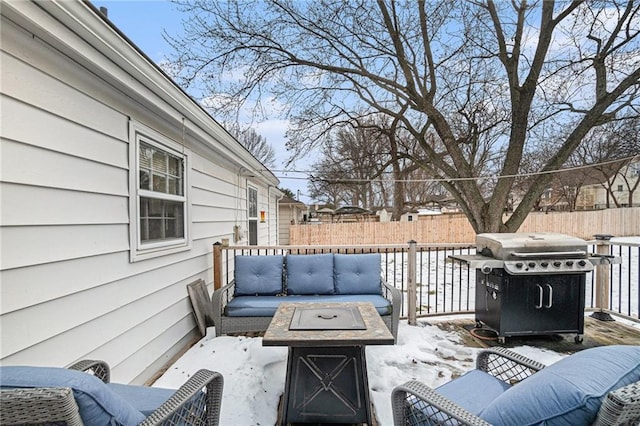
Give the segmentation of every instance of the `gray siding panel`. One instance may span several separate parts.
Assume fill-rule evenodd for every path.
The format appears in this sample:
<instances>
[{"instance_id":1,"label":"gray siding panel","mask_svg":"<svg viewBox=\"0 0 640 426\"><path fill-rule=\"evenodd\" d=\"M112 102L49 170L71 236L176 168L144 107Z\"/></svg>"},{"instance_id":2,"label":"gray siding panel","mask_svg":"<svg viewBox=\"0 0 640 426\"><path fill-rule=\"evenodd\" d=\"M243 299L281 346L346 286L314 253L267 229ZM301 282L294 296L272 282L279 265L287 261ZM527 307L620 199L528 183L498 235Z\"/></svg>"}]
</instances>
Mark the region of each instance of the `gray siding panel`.
<instances>
[{"instance_id":1,"label":"gray siding panel","mask_svg":"<svg viewBox=\"0 0 640 426\"><path fill-rule=\"evenodd\" d=\"M125 251L129 249L128 237L129 233L128 226L123 224L117 225L74 225L1 227L0 234L3 249L1 256L3 269L9 269L53 262Z\"/></svg>"},{"instance_id":2,"label":"gray siding panel","mask_svg":"<svg viewBox=\"0 0 640 426\"><path fill-rule=\"evenodd\" d=\"M16 201L12 203L4 203L2 207L0 221L5 226L54 225L62 225L70 223L81 224L128 224L129 219L128 210L128 197L122 196L113 196L95 193L20 184L0 183L0 193L7 199Z\"/></svg>"},{"instance_id":3,"label":"gray siding panel","mask_svg":"<svg viewBox=\"0 0 640 426\"><path fill-rule=\"evenodd\" d=\"M25 308L3 315L2 320L2 344L0 349L3 359L18 352L30 349L34 342L41 342L51 346L70 347L83 353L87 353L106 342L110 342L133 327L141 326L156 315L167 316L167 321L172 322L170 312L164 312L178 301L184 299L189 302L185 286L202 272L198 266L202 261L198 257L187 262L183 262L154 270L144 274L130 277ZM49 356L49 350L45 351L37 349L42 361ZM32 318L52 319L39 322L38 327L33 327ZM150 328L146 331L152 334L160 331ZM113 350L122 351L122 347L114 346ZM109 359L111 363L118 363L118 359ZM128 347L122 356L133 348ZM46 285L55 285L50 280ZM69 309L73 309L73 315L70 314Z\"/></svg>"},{"instance_id":4,"label":"gray siding panel","mask_svg":"<svg viewBox=\"0 0 640 426\"><path fill-rule=\"evenodd\" d=\"M210 240L195 241L191 251L131 264L128 261L128 252L122 252L74 259L0 271L0 282L2 282L2 298L0 298L0 307L3 314L45 303L55 299L70 297L77 293L95 291L100 287L112 285L125 281L135 283L124 290L128 293L139 286L138 282L150 279L155 280L145 285L152 287L147 291L150 293L166 285L162 279L157 279L153 272L165 269L182 271L174 278L174 282L194 276L201 276L208 284L212 280L209 254L211 250ZM185 270L178 269L178 265L183 265ZM125 269L122 265L129 265Z\"/></svg>"},{"instance_id":5,"label":"gray siding panel","mask_svg":"<svg viewBox=\"0 0 640 426\"><path fill-rule=\"evenodd\" d=\"M79 80L84 79L73 66L52 51L39 51L35 54L30 51L22 51L12 42L22 42L22 40L13 40L10 32L2 32L3 46L2 59L2 91L6 96L14 98L36 109L42 110L44 114L53 112L57 115L78 124L87 129L110 136L116 139L126 141L128 137L128 126L122 113L100 102L80 90L84 86L92 85L94 90L101 84L95 81L89 82ZM43 69L56 67L62 76L68 73L75 79L73 83L66 82L56 76L46 73ZM28 55L28 59L22 60L5 51L12 51L18 54ZM31 49L38 49L37 40L28 44ZM63 122L54 126L65 126Z\"/></svg>"},{"instance_id":6,"label":"gray siding panel","mask_svg":"<svg viewBox=\"0 0 640 426\"><path fill-rule=\"evenodd\" d=\"M2 139L2 157L1 161L3 181L27 185L52 187L65 189L114 195L128 196L128 171L123 169L58 152L51 151L44 148ZM91 143L90 139L87 143Z\"/></svg>"},{"instance_id":7,"label":"gray siding panel","mask_svg":"<svg viewBox=\"0 0 640 426\"><path fill-rule=\"evenodd\" d=\"M120 140L86 127L78 123L27 104L13 98L2 96L1 100L3 112L3 134L4 138L29 144L34 143L41 148L88 160L99 163L107 164L122 169L128 169L128 140ZM114 114L112 121L117 122L119 127L126 127L128 120L126 116Z\"/></svg>"}]
</instances>

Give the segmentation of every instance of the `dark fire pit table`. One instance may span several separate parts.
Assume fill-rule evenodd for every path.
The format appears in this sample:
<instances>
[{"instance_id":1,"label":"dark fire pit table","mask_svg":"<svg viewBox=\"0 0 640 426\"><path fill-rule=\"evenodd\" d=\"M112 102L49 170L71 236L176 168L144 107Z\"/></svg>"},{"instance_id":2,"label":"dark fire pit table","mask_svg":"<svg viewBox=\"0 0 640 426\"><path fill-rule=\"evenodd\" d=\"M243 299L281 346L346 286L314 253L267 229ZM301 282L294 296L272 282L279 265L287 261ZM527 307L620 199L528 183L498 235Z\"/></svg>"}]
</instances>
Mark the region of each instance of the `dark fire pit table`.
<instances>
[{"instance_id":1,"label":"dark fire pit table","mask_svg":"<svg viewBox=\"0 0 640 426\"><path fill-rule=\"evenodd\" d=\"M283 425L290 423L366 423L371 426L371 415L365 352L365 346L394 344L394 339L372 303L290 303L282 302L266 331L262 341L263 346L289 346L289 351L281 419Z\"/></svg>"}]
</instances>

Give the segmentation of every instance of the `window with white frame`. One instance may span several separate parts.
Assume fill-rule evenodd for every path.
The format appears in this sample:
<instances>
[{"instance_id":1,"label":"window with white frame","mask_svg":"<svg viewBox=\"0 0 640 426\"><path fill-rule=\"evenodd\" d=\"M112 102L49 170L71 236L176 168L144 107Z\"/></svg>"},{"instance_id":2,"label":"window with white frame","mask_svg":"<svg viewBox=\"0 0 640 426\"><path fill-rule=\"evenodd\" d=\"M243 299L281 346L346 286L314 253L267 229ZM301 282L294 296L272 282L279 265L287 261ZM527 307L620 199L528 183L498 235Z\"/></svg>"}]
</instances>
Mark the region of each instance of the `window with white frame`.
<instances>
[{"instance_id":1,"label":"window with white frame","mask_svg":"<svg viewBox=\"0 0 640 426\"><path fill-rule=\"evenodd\" d=\"M132 126L133 141L130 151L135 168L131 174L131 212L136 214L131 219L131 243L132 260L166 254L168 250L181 250L189 247L188 231L187 172L187 155L181 147L153 131L138 124Z\"/></svg>"}]
</instances>

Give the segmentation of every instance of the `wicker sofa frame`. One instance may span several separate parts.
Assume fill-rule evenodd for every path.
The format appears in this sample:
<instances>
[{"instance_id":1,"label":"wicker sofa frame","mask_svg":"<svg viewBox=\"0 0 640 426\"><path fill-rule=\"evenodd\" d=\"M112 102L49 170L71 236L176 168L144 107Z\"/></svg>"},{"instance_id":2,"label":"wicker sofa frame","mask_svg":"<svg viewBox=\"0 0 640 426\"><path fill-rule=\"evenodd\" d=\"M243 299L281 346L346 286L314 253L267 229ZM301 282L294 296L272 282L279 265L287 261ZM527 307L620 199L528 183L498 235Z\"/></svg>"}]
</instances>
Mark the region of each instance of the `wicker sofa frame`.
<instances>
[{"instance_id":1,"label":"wicker sofa frame","mask_svg":"<svg viewBox=\"0 0 640 426\"><path fill-rule=\"evenodd\" d=\"M391 398L394 422L394 426L415 426L423 424L425 420L430 424L453 424L477 426L491 426L488 422L466 410L423 383L416 381L410 381L393 389ZM504 348L490 348L480 352L476 360L476 368L489 374L509 384L515 384L543 369L545 365ZM594 426L637 425L640 421L640 382L635 382L610 392L603 398ZM411 406L424 408L428 406L431 414L428 420L421 419L416 423L407 415L411 410Z\"/></svg>"},{"instance_id":2,"label":"wicker sofa frame","mask_svg":"<svg viewBox=\"0 0 640 426\"><path fill-rule=\"evenodd\" d=\"M223 385L223 376L219 373L201 369L188 379L175 393L144 420L140 425L203 425L214 426L219 424ZM64 387L58 388L26 388L4 389L0 390L0 424L51 424L83 425L72 389ZM110 368L106 362L94 360L82 360L67 368L86 372L95 376L105 383L110 382ZM206 410L193 410L192 397L206 388ZM193 412L202 412L202 417L194 417Z\"/></svg>"},{"instance_id":3,"label":"wicker sofa frame","mask_svg":"<svg viewBox=\"0 0 640 426\"><path fill-rule=\"evenodd\" d=\"M224 315L226 305L234 298L234 281L215 291L212 297L213 313L216 335L221 335L233 333L264 332L268 327L271 321L272 317L231 317ZM399 320L401 305L401 294L398 289L390 285L381 279L382 294L386 299L390 301L392 308L392 313L381 317L397 341L397 337ZM281 296L285 302L287 296Z\"/></svg>"}]
</instances>

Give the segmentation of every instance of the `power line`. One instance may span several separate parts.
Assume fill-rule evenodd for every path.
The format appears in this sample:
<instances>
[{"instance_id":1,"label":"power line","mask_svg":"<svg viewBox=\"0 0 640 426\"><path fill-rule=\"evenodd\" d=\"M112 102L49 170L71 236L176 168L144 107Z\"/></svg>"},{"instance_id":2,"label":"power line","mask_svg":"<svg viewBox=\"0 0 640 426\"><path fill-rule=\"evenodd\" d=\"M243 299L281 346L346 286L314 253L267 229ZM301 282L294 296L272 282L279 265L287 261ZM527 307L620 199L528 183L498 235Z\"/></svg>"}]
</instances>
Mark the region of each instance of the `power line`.
<instances>
[{"instance_id":1,"label":"power line","mask_svg":"<svg viewBox=\"0 0 640 426\"><path fill-rule=\"evenodd\" d=\"M385 179L385 182L396 182L417 183L465 181L470 181L513 178L528 177L546 174L551 174L562 173L596 167L631 160L639 157L635 155L633 156L625 157L593 164L572 167L555 170L526 173L507 175L493 175L477 177L443 178L409 179ZM302 170L270 170L274 173L290 173L307 174L308 176L302 177L298 176L276 175L278 179L301 180L315 180L331 182L334 181L359 183L380 181L379 179L357 178L340 178L328 179L315 177L311 174L318 171ZM385 174L390 174L393 172L382 172Z\"/></svg>"}]
</instances>

